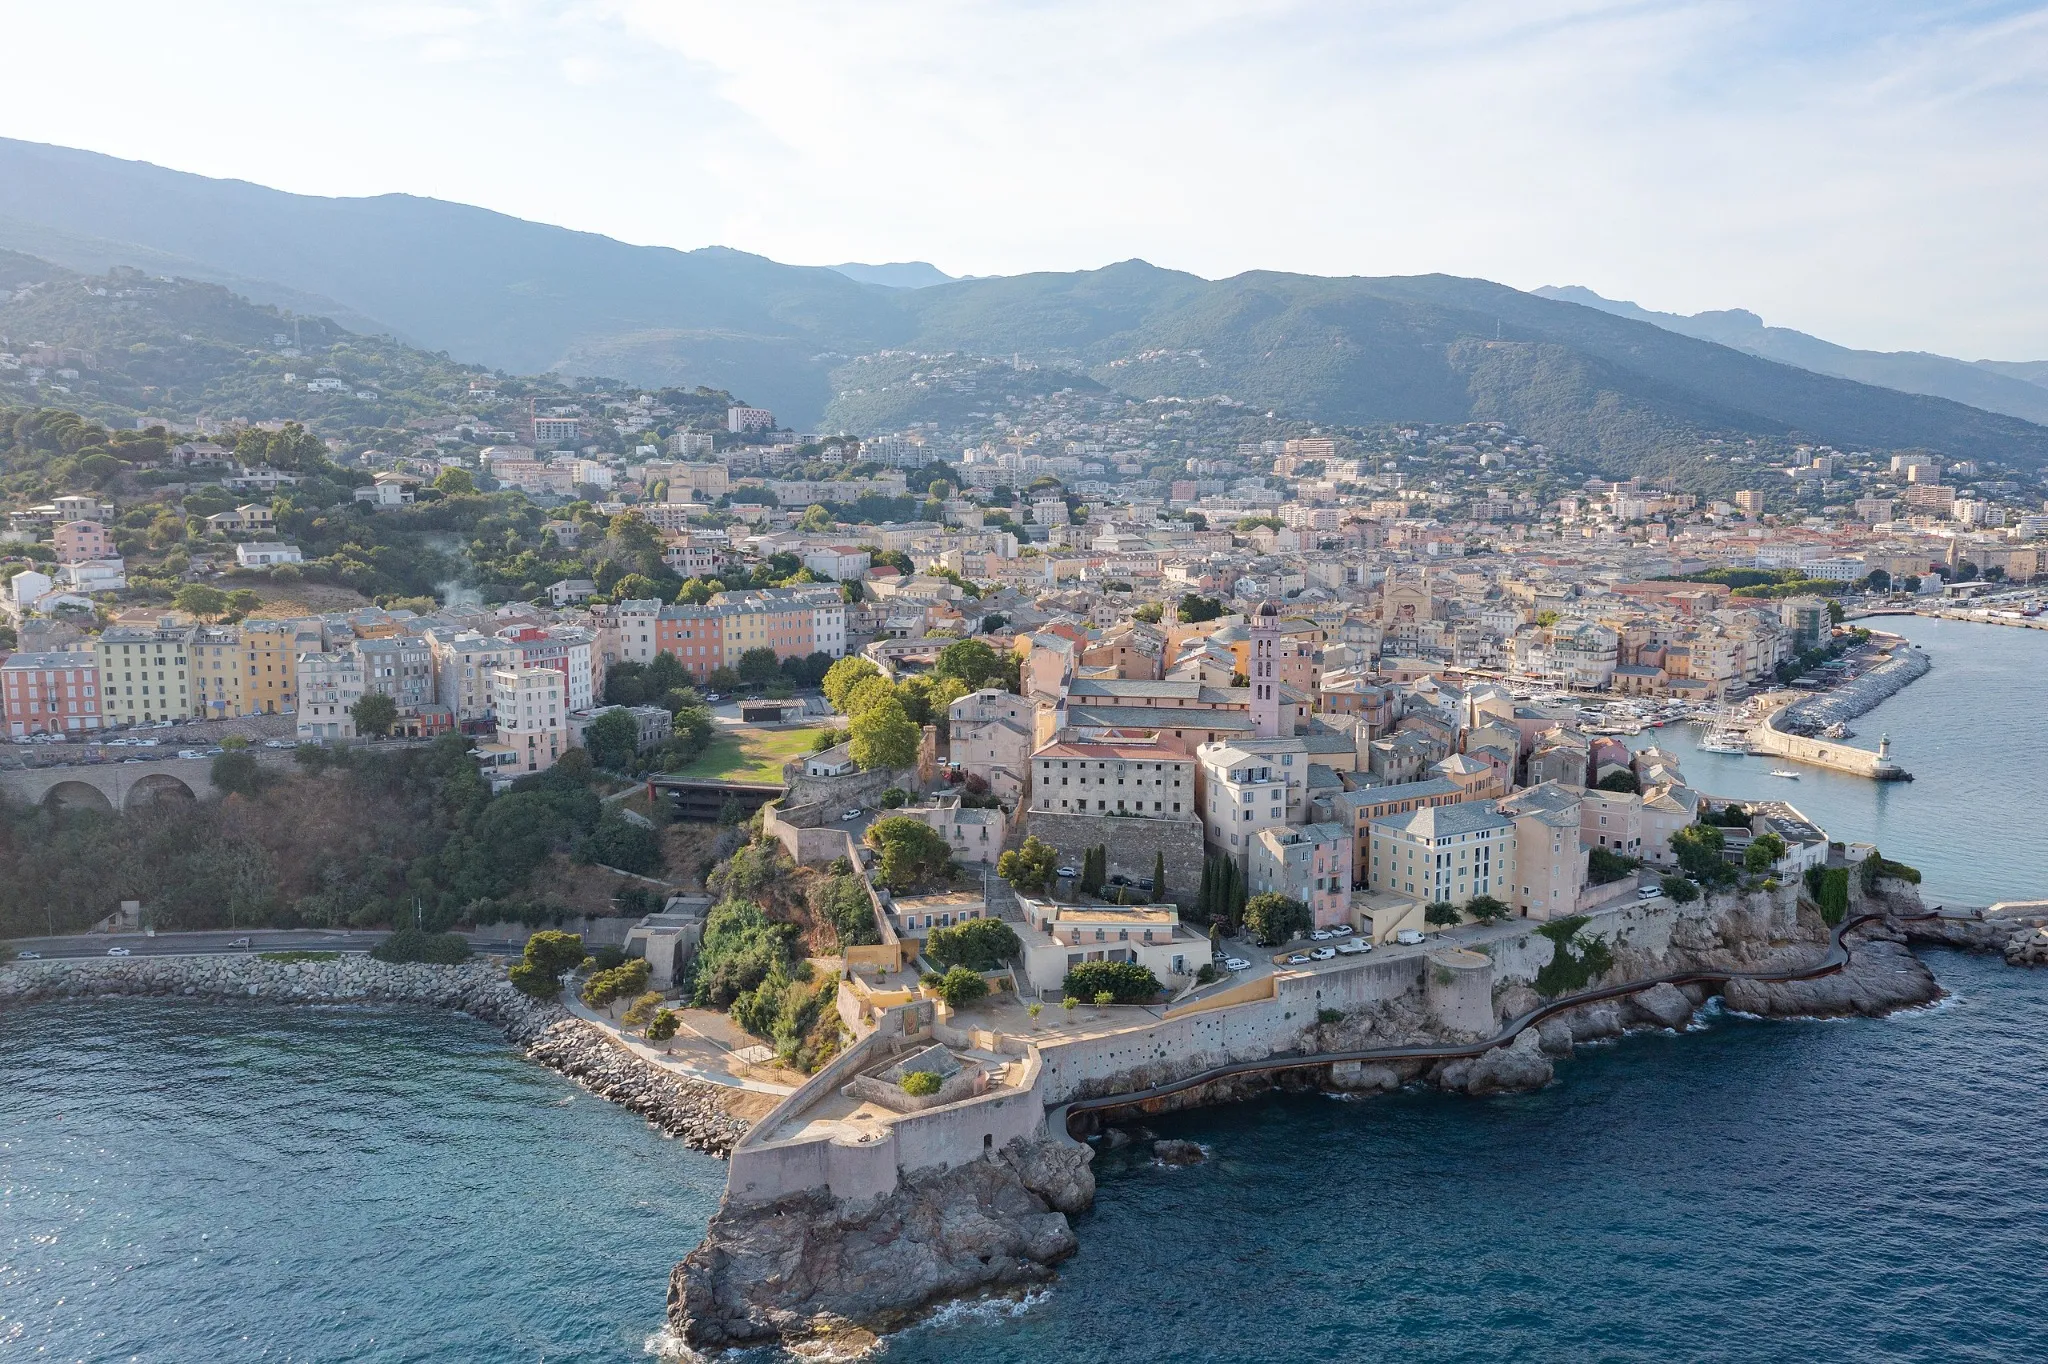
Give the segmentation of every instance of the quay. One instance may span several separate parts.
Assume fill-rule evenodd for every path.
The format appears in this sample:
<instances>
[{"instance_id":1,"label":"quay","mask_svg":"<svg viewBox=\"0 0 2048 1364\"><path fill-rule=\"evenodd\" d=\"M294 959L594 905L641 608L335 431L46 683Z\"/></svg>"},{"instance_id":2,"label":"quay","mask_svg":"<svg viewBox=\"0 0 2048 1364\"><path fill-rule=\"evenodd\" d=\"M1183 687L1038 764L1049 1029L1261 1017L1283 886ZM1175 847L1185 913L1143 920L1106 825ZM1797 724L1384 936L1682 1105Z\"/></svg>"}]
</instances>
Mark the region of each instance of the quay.
<instances>
[{"instance_id":1,"label":"quay","mask_svg":"<svg viewBox=\"0 0 2048 1364\"><path fill-rule=\"evenodd\" d=\"M1817 739L1789 733L1779 728L1777 722L1790 709L1789 705L1773 712L1754 728L1750 736L1752 751L1879 781L1911 781L1912 775L1889 757L1889 736L1882 737L1877 751L1866 750L1840 741Z\"/></svg>"}]
</instances>

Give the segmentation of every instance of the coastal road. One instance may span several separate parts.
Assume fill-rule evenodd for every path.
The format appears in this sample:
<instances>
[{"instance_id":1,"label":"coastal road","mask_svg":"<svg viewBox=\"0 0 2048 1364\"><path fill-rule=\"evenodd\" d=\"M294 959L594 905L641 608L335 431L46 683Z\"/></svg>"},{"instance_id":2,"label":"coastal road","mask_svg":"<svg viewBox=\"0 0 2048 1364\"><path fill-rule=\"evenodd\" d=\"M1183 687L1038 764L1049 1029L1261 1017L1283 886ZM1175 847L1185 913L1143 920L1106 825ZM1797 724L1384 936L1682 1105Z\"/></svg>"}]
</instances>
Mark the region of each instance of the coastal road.
<instances>
[{"instance_id":1,"label":"coastal road","mask_svg":"<svg viewBox=\"0 0 2048 1364\"><path fill-rule=\"evenodd\" d=\"M82 958L108 955L111 948L124 948L133 956L235 955L244 953L300 950L365 952L388 935L383 930L344 930L322 929L280 930L251 929L196 932L85 934L8 940L0 956L15 960L24 952L44 958ZM471 939L472 948L479 953L517 955L522 949L521 944ZM246 939L248 947L234 945Z\"/></svg>"}]
</instances>

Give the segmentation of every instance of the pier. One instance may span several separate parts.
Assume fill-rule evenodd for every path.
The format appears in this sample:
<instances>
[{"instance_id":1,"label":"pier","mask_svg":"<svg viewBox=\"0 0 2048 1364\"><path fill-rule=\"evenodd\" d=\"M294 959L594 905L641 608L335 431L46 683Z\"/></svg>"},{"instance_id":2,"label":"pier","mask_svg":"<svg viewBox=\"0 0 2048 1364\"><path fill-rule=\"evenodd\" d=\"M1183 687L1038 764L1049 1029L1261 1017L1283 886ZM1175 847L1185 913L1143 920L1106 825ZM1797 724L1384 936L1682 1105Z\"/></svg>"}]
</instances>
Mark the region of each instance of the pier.
<instances>
[{"instance_id":1,"label":"pier","mask_svg":"<svg viewBox=\"0 0 2048 1364\"><path fill-rule=\"evenodd\" d=\"M1883 737L1876 752L1837 741L1811 738L1786 732L1777 726L1777 721L1790 709L1788 705L1772 713L1751 732L1750 741L1754 752L1882 781L1911 781L1911 774L1890 758L1888 736Z\"/></svg>"}]
</instances>

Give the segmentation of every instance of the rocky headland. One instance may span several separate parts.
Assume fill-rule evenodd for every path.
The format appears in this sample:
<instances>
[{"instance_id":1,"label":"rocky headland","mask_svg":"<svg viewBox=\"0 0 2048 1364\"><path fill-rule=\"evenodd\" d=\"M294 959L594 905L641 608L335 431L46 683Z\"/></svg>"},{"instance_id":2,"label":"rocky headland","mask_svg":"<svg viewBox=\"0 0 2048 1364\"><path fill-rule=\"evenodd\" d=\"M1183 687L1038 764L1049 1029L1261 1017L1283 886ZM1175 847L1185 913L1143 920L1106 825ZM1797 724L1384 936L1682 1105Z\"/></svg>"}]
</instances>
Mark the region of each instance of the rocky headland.
<instances>
[{"instance_id":1,"label":"rocky headland","mask_svg":"<svg viewBox=\"0 0 2048 1364\"><path fill-rule=\"evenodd\" d=\"M983 1293L1023 1289L1053 1277L1053 1269L1079 1248L1067 1216L1091 1207L1095 1188L1088 1147L1050 1139L1037 1142L1014 1141L993 1155L949 1167L907 1172L891 1193L866 1201L837 1200L823 1190L760 1204L736 1204L729 1196L712 1219L702 1244L674 1269L667 1312L675 1334L698 1350L841 1337L851 1329L884 1330L903 1324L933 1302Z\"/></svg>"},{"instance_id":2,"label":"rocky headland","mask_svg":"<svg viewBox=\"0 0 2048 1364\"><path fill-rule=\"evenodd\" d=\"M41 1000L135 996L233 1001L263 1000L308 1004L378 1003L423 1006L460 1012L493 1024L536 1061L579 1082L597 1096L636 1112L662 1131L699 1150L724 1156L749 1123L728 1111L729 1091L653 1066L619 1047L602 1031L551 1002L535 1000L512 987L498 963L474 961L452 966L382 962L358 953L308 960L280 960L246 954L52 959L0 965L0 1008Z\"/></svg>"}]
</instances>

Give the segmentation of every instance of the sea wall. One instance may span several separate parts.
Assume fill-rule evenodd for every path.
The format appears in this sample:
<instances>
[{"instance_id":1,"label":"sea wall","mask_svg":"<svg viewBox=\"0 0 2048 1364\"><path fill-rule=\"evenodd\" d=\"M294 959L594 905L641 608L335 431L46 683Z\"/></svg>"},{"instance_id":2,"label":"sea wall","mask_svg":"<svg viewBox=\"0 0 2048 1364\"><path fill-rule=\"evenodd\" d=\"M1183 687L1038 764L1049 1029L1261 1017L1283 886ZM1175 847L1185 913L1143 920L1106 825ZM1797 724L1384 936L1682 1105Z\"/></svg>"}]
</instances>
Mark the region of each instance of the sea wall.
<instances>
[{"instance_id":1,"label":"sea wall","mask_svg":"<svg viewBox=\"0 0 2048 1364\"><path fill-rule=\"evenodd\" d=\"M579 1082L600 1097L640 1114L666 1133L711 1154L725 1155L748 1125L725 1110L725 1091L645 1062L617 1045L603 1030L570 1015L556 1003L534 1000L511 986L498 962L474 961L454 966L382 962L358 953L311 961L270 961L257 954L48 959L0 965L0 1008L42 1000L133 996L314 1004L379 1003L415 1005L459 1011L497 1026L536 1061Z\"/></svg>"},{"instance_id":2,"label":"sea wall","mask_svg":"<svg viewBox=\"0 0 2048 1364\"><path fill-rule=\"evenodd\" d=\"M1892 650L1890 658L1854 680L1814 696L1795 701L1778 714L1778 727L1795 734L1815 735L1833 724L1863 715L1929 671L1932 663L1926 654L1902 640Z\"/></svg>"}]
</instances>

